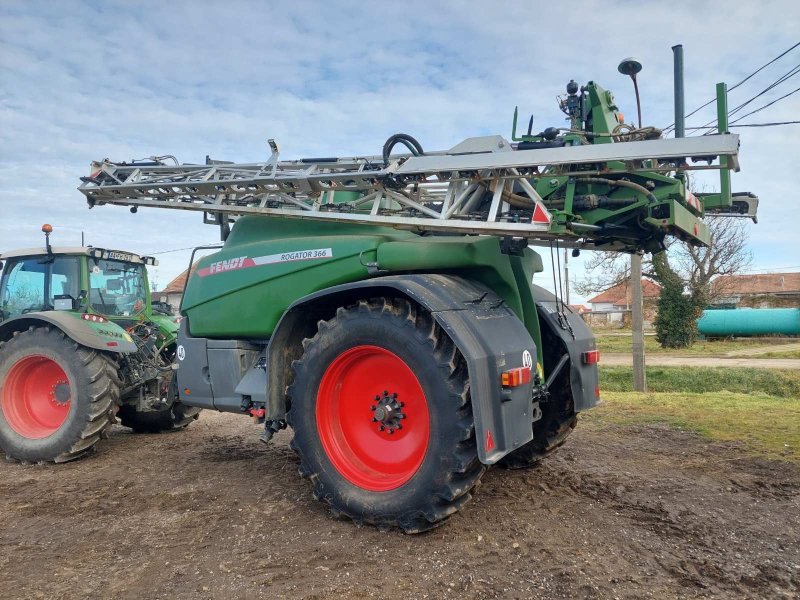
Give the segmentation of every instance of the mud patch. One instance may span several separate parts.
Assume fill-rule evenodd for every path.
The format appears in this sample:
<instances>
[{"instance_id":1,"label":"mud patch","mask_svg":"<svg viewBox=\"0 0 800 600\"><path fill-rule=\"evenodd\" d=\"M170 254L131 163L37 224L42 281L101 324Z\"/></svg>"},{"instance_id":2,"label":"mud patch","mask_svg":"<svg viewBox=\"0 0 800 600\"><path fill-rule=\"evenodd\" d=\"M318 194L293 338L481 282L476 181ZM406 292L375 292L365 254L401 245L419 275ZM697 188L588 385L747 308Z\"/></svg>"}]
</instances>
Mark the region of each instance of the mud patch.
<instances>
[{"instance_id":1,"label":"mud patch","mask_svg":"<svg viewBox=\"0 0 800 600\"><path fill-rule=\"evenodd\" d=\"M380 531L331 518L297 474L297 462L288 446L291 432L280 432L269 447L258 442L259 428L239 416L204 413L187 431L173 435L132 436L118 429L91 458L61 466L0 463L0 587L7 598L70 598L87 596L115 598L295 598L316 599L408 597L413 598L792 598L800 594L800 473L793 465L752 458L736 446L710 443L692 434L660 426L608 427L584 421L563 448L536 468L525 471L488 470L472 502L440 528L419 537Z\"/></svg>"}]
</instances>

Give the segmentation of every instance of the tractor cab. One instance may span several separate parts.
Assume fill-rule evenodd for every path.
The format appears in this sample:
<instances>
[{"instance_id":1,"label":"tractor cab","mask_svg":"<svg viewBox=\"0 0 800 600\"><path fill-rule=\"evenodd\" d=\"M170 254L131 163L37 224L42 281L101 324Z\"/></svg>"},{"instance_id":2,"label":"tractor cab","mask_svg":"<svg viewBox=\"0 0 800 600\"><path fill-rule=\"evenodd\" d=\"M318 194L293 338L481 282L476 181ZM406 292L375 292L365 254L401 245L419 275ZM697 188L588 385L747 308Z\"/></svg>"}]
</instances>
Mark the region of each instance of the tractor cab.
<instances>
[{"instance_id":1,"label":"tractor cab","mask_svg":"<svg viewBox=\"0 0 800 600\"><path fill-rule=\"evenodd\" d=\"M138 320L143 316L148 317L149 297L146 264L156 264L155 259L124 252L91 247L52 247L49 242L50 225L46 225L42 228L46 235L46 247L5 252L0 257L4 264L0 281L0 322L34 312L69 311L85 314L89 320L93 315L114 321Z\"/></svg>"}]
</instances>

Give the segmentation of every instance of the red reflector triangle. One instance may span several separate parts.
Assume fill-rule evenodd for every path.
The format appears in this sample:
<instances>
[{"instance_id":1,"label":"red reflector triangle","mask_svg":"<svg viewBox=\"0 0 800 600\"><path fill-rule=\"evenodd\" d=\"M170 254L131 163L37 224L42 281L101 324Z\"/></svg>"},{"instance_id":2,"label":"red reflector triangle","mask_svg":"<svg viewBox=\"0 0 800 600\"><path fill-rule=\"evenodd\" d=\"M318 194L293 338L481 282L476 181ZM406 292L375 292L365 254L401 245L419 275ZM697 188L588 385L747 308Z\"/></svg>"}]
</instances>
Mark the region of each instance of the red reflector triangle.
<instances>
[{"instance_id":1,"label":"red reflector triangle","mask_svg":"<svg viewBox=\"0 0 800 600\"><path fill-rule=\"evenodd\" d=\"M488 452L494 449L495 448L495 444L492 436L491 431L487 431L485 447L485 450Z\"/></svg>"},{"instance_id":2,"label":"red reflector triangle","mask_svg":"<svg viewBox=\"0 0 800 600\"><path fill-rule=\"evenodd\" d=\"M550 220L547 214L541 204L537 203L535 207L534 212L532 218L532 223L549 223Z\"/></svg>"}]
</instances>

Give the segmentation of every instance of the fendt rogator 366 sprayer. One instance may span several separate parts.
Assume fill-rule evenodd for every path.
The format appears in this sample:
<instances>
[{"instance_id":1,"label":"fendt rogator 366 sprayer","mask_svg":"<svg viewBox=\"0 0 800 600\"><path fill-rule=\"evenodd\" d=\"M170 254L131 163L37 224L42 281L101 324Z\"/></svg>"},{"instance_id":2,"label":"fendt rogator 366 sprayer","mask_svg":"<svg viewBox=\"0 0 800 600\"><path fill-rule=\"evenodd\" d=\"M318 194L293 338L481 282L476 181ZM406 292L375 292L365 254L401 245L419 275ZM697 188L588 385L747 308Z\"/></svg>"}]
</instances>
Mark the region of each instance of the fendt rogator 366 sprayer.
<instances>
[{"instance_id":1,"label":"fendt rogator 366 sprayer","mask_svg":"<svg viewBox=\"0 0 800 600\"><path fill-rule=\"evenodd\" d=\"M51 247L49 237L53 227L44 224L46 247L4 252L0 256L4 264L0 281L0 447L9 457L25 461L69 461L90 452L118 415L122 424L142 433L181 429L197 418L200 408L180 404L177 397L173 367L178 326L175 317L151 304L145 264L155 264L155 259L126 252L92 247Z\"/></svg>"},{"instance_id":2,"label":"fendt rogator 366 sprayer","mask_svg":"<svg viewBox=\"0 0 800 600\"><path fill-rule=\"evenodd\" d=\"M200 261L185 290L177 350L177 374L181 403L248 415L265 422L264 441L289 424L302 475L312 480L315 496L354 521L418 532L434 526L463 506L489 464L511 467L530 466L562 444L576 424L576 415L599 402L596 346L589 328L556 297L533 283L544 264L532 245L628 251L660 251L668 234L701 246L710 240L703 220L704 200L688 192L682 172L693 169L737 170L738 137L725 133L687 139L661 139L659 130L626 125L611 93L591 82L581 88L572 80L561 103L570 125L508 140L500 136L470 138L445 151L427 152L414 138L400 133L388 138L380 155L282 160L273 141L271 158L264 163L238 164L206 159L206 165L168 164L161 158L129 163L97 161L79 188L91 206L106 204L202 211L207 222L220 225L225 246ZM705 201L720 211L736 210L728 187ZM401 143L410 153L391 153Z\"/></svg>"}]
</instances>

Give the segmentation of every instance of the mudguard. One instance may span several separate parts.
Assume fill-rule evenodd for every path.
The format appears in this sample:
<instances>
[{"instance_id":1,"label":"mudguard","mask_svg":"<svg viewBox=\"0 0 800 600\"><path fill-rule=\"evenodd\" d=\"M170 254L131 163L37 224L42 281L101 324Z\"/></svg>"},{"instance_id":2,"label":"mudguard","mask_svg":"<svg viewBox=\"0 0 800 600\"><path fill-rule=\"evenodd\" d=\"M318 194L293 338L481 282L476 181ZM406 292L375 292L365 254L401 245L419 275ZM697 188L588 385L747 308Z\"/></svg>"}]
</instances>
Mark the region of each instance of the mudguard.
<instances>
[{"instance_id":1,"label":"mudguard","mask_svg":"<svg viewBox=\"0 0 800 600\"><path fill-rule=\"evenodd\" d=\"M84 320L79 314L65 311L42 311L28 313L5 321L0 326L0 340L8 339L15 331L22 331L31 326L51 325L56 327L77 343L90 348L115 353L133 353L137 351L137 347L128 333L118 325L109 321L101 323Z\"/></svg>"},{"instance_id":2,"label":"mudguard","mask_svg":"<svg viewBox=\"0 0 800 600\"><path fill-rule=\"evenodd\" d=\"M583 365L583 352L596 349L596 341L591 330L581 317L565 306L564 311L572 331L561 326L558 321L557 310L558 303L554 294L539 286L533 285L536 308L543 326L547 326L564 344L570 357L570 383L576 412L586 410L600 403L597 365Z\"/></svg>"},{"instance_id":3,"label":"mudguard","mask_svg":"<svg viewBox=\"0 0 800 600\"><path fill-rule=\"evenodd\" d=\"M507 370L531 364L531 357L537 356L535 343L521 321L499 296L481 284L455 276L432 274L411 274L381 277L332 287L299 299L286 311L271 337L268 349L269 373L281 372L285 358L283 345L292 327L320 301L342 305L360 298L389 295L407 297L427 309L460 350L467 363L470 381L470 393L474 416L479 459L486 464L491 464L532 439L532 424L538 412L532 404L532 382L512 388L502 388L500 375ZM268 418L283 418L283 389L278 377L269 377Z\"/></svg>"}]
</instances>

